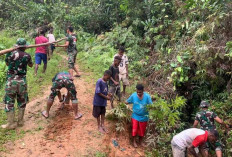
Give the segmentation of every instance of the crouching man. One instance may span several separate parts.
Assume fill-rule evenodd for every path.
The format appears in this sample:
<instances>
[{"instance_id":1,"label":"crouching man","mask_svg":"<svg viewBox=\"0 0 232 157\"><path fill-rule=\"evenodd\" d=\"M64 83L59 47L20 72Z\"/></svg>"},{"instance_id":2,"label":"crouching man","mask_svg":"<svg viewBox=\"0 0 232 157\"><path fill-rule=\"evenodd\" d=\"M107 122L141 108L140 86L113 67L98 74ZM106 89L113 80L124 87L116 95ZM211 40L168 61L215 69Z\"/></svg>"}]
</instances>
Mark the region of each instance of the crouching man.
<instances>
[{"instance_id":1,"label":"crouching man","mask_svg":"<svg viewBox=\"0 0 232 157\"><path fill-rule=\"evenodd\" d=\"M198 157L197 153L196 153L194 148L196 148L198 147L200 152L203 157L207 156L205 153L204 149L205 145L206 142L215 143L217 140L219 136L218 132L216 130L212 130L206 131L199 129L195 128L191 128L186 130L185 130L174 136L171 142L173 157L184 157L188 150L189 153L195 157Z\"/></svg>"},{"instance_id":2,"label":"crouching man","mask_svg":"<svg viewBox=\"0 0 232 157\"><path fill-rule=\"evenodd\" d=\"M68 92L66 99L69 99L69 96L72 102L72 106L74 111L74 119L76 120L82 117L82 114L80 113L78 113L78 100L76 96L76 89L74 84L73 81L72 77L70 73L64 71L57 74L55 76L52 80L53 84L51 89L51 93L49 96L47 103L47 107L46 111L43 111L42 114L45 118L47 118L49 117L49 113L50 109L53 104L54 100L54 98L58 95L59 100L63 105L64 101L61 95L60 91L62 88L66 88Z\"/></svg>"}]
</instances>

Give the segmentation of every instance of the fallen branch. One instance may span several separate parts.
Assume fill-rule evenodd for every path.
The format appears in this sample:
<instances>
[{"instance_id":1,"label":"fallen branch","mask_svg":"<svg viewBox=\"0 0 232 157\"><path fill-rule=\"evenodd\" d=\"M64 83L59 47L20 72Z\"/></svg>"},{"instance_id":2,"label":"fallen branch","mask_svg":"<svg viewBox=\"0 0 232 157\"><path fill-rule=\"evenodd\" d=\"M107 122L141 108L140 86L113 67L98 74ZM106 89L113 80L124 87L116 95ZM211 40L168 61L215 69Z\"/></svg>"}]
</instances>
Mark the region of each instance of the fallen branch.
<instances>
[{"instance_id":1,"label":"fallen branch","mask_svg":"<svg viewBox=\"0 0 232 157\"><path fill-rule=\"evenodd\" d=\"M60 42L66 39L67 38L63 38L58 40L57 41L45 43L41 44L31 45L26 46L26 48L33 48L42 46L46 46L51 44ZM0 51L0 56L13 51L19 48L20 48L20 46L16 46L16 47L3 50Z\"/></svg>"}]
</instances>

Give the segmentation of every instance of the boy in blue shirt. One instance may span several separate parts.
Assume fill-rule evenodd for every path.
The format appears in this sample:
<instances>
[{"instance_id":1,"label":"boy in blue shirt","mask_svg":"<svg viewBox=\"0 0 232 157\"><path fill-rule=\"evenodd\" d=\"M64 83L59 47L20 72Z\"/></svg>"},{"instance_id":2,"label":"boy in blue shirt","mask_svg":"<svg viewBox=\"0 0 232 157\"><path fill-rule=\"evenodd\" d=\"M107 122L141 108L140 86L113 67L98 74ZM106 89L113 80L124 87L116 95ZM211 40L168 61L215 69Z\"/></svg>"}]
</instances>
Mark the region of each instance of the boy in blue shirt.
<instances>
[{"instance_id":1,"label":"boy in blue shirt","mask_svg":"<svg viewBox=\"0 0 232 157\"><path fill-rule=\"evenodd\" d=\"M143 138L145 134L147 123L147 122L149 119L149 115L147 110L147 106L152 103L151 97L148 93L144 92L144 86L141 84L137 84L136 88L137 90L138 91L134 93L127 99L126 104L133 104L132 113L132 131L133 143L134 147L138 147L136 142L136 138L137 134L139 137L139 141L142 146L146 146L145 145L143 142Z\"/></svg>"},{"instance_id":2,"label":"boy in blue shirt","mask_svg":"<svg viewBox=\"0 0 232 157\"><path fill-rule=\"evenodd\" d=\"M107 82L111 77L111 71L107 70L104 72L104 76L97 81L96 86L94 98L93 103L93 116L97 119L98 129L101 133L106 133L106 129L104 125L105 116L107 103L107 100L110 100L112 96L108 95L108 86Z\"/></svg>"}]
</instances>

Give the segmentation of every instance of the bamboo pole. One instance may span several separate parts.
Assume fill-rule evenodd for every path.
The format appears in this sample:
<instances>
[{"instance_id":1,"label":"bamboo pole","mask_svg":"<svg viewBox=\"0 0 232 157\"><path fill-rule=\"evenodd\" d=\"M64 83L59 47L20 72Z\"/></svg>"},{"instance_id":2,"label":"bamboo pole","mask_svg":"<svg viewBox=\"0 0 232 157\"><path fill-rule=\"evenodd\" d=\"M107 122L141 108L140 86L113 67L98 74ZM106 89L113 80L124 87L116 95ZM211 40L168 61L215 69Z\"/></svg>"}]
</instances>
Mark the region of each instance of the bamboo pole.
<instances>
[{"instance_id":1,"label":"bamboo pole","mask_svg":"<svg viewBox=\"0 0 232 157\"><path fill-rule=\"evenodd\" d=\"M60 42L66 39L66 37L61 39L60 39L56 41L52 42L48 43L50 42L46 43L33 45L29 45L25 47L27 48L33 48L42 46L46 46L51 44ZM13 51L19 48L21 46L16 46L16 47L3 50L0 51L0 56Z\"/></svg>"}]
</instances>

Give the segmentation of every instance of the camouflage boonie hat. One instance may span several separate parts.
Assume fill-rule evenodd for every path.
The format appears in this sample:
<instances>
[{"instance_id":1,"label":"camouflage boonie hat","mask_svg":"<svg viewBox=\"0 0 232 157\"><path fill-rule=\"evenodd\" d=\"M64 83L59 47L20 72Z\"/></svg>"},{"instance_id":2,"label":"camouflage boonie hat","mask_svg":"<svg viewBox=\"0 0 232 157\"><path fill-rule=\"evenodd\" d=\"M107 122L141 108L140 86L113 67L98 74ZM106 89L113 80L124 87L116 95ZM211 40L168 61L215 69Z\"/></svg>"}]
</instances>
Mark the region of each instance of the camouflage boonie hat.
<instances>
[{"instance_id":1,"label":"camouflage boonie hat","mask_svg":"<svg viewBox=\"0 0 232 157\"><path fill-rule=\"evenodd\" d=\"M18 46L23 47L28 46L28 44L24 38L18 38L15 46Z\"/></svg>"},{"instance_id":2,"label":"camouflage boonie hat","mask_svg":"<svg viewBox=\"0 0 232 157\"><path fill-rule=\"evenodd\" d=\"M201 101L200 106L200 108L208 108L210 106L209 102L205 101Z\"/></svg>"}]
</instances>

